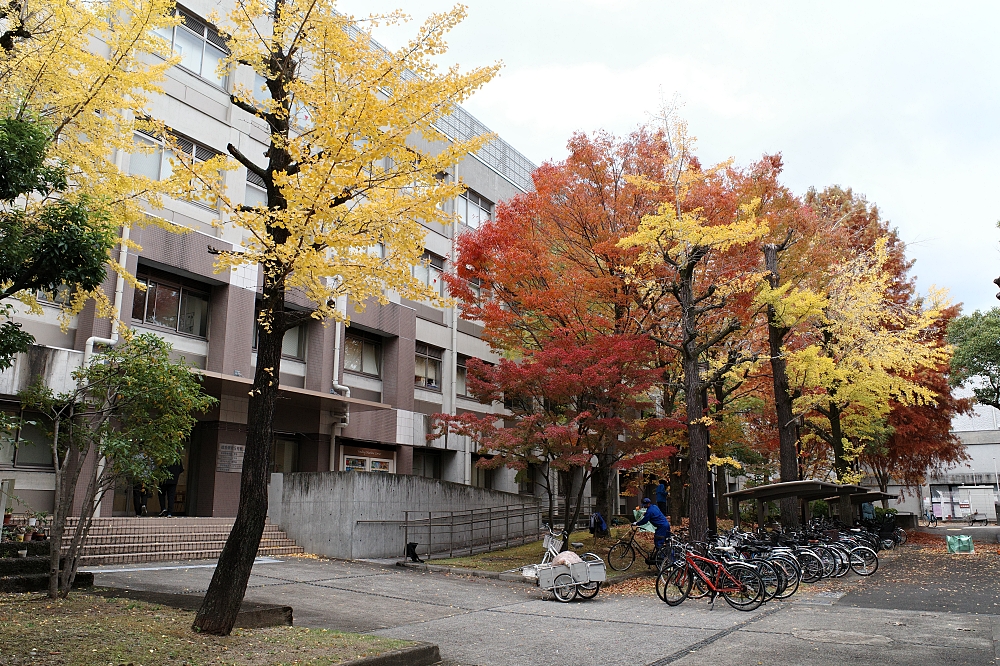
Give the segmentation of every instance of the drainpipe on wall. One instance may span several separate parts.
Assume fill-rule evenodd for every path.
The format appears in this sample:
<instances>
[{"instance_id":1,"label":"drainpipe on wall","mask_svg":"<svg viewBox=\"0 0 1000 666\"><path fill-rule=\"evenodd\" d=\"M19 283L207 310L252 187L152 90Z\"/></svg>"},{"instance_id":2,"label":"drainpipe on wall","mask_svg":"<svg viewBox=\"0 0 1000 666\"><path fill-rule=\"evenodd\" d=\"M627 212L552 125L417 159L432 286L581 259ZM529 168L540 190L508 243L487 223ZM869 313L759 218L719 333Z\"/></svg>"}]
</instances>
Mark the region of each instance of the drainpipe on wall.
<instances>
[{"instance_id":1,"label":"drainpipe on wall","mask_svg":"<svg viewBox=\"0 0 1000 666\"><path fill-rule=\"evenodd\" d=\"M331 392L339 393L345 397L351 398L351 392L350 388L339 383L340 375L341 335L344 325L342 321L334 324L335 328L332 388ZM330 471L336 471L335 445L337 433L349 424L349 410L343 422L335 423L330 445L329 463ZM346 296L338 298L337 308L346 312ZM340 298L344 298L344 305L341 309Z\"/></svg>"},{"instance_id":2,"label":"drainpipe on wall","mask_svg":"<svg viewBox=\"0 0 1000 666\"><path fill-rule=\"evenodd\" d=\"M111 336L107 338L101 338L93 335L86 340L83 361L83 367L87 366L93 353L95 343L114 345L118 342L119 334L119 322L121 315L125 280L120 272L116 278L115 294L113 304L113 314ZM127 242L129 237L130 227L123 226L118 262L121 269L125 270L126 263L128 256ZM103 499L103 493L97 493L94 499L96 513L100 516L100 505ZM102 456L98 463L98 478L102 477L107 460Z\"/></svg>"},{"instance_id":3,"label":"drainpipe on wall","mask_svg":"<svg viewBox=\"0 0 1000 666\"><path fill-rule=\"evenodd\" d=\"M456 303L451 309L451 365L450 369L451 383L449 415L456 416L457 386L458 327L459 309ZM467 435L464 439L463 480L464 485L471 485L471 460L470 439ZM458 258L457 249L457 242L458 226L457 215L453 215L451 246L451 260L452 270L456 271ZM454 168L454 178L458 182L458 168L457 163Z\"/></svg>"},{"instance_id":4,"label":"drainpipe on wall","mask_svg":"<svg viewBox=\"0 0 1000 666\"><path fill-rule=\"evenodd\" d=\"M91 336L86 340L83 361L84 368L92 356L95 343L107 345L114 345L118 342L119 334L119 321L121 314L125 281L123 276L119 273L116 279L116 285L113 305L114 317L112 321L112 330L109 338L103 338L96 336ZM123 229L118 262L124 271L128 253L127 244L130 228L126 226Z\"/></svg>"}]
</instances>

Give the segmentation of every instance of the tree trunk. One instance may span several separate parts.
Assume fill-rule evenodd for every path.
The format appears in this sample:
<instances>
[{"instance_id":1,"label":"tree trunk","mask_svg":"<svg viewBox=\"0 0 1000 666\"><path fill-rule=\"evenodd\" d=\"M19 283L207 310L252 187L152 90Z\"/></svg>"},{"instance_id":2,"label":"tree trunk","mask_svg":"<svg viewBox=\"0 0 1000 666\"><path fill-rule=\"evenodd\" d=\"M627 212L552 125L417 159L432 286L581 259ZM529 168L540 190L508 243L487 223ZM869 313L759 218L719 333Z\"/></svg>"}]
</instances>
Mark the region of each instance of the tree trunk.
<instances>
[{"instance_id":1,"label":"tree trunk","mask_svg":"<svg viewBox=\"0 0 1000 666\"><path fill-rule=\"evenodd\" d=\"M576 505L570 521L565 528L565 535L561 551L567 550L569 546L570 536L572 529L576 524L579 519L582 508L582 504L586 483L588 479L588 475L585 468L580 468L582 473L576 495ZM575 472L572 476L576 476Z\"/></svg>"},{"instance_id":2,"label":"tree trunk","mask_svg":"<svg viewBox=\"0 0 1000 666\"><path fill-rule=\"evenodd\" d=\"M773 390L778 424L780 463L780 482L799 481L796 427L784 353L784 339L790 330L780 324L776 310L770 304L767 308L770 363L772 371ZM773 290L780 286L780 277L778 271L778 258L779 246L767 243L763 248L768 282ZM782 525L795 528L798 524L799 510L799 503L796 497L780 499Z\"/></svg>"},{"instance_id":3,"label":"tree trunk","mask_svg":"<svg viewBox=\"0 0 1000 666\"><path fill-rule=\"evenodd\" d=\"M65 421L70 429L69 435L60 434L60 438L68 442L65 456L58 463L56 493L57 498L53 505L53 524L50 536L49 586L48 594L51 598L64 597L69 593L71 582L65 572L69 567L69 557L73 552L75 538L68 547L66 559L62 554L62 544L65 534L66 521L71 514L76 491L84 462L91 448L81 451L72 434L73 425L72 420L77 417L72 411ZM58 446L55 439L54 450ZM62 420L54 419L57 424Z\"/></svg>"},{"instance_id":4,"label":"tree trunk","mask_svg":"<svg viewBox=\"0 0 1000 666\"><path fill-rule=\"evenodd\" d=\"M835 470L840 483L846 483L845 477L850 471L850 465L846 458L839 408L836 404L830 402L829 411L829 419L831 426L830 432L833 444ZM853 525L853 507L849 495L841 494L839 498L840 521L849 527Z\"/></svg>"},{"instance_id":5,"label":"tree trunk","mask_svg":"<svg viewBox=\"0 0 1000 666\"><path fill-rule=\"evenodd\" d=\"M697 357L686 357L684 361L684 376L686 417L688 425L689 454L688 465L689 487L689 536L692 541L702 540L708 528L708 494L707 490L708 430L702 419L706 417L702 398L701 383Z\"/></svg>"},{"instance_id":6,"label":"tree trunk","mask_svg":"<svg viewBox=\"0 0 1000 666\"><path fill-rule=\"evenodd\" d=\"M728 498L725 498L725 494L729 492L726 476L725 467L719 467L716 471L716 476L715 493L718 503L717 518L727 518L731 517L729 507L730 503Z\"/></svg>"},{"instance_id":7,"label":"tree trunk","mask_svg":"<svg viewBox=\"0 0 1000 666\"><path fill-rule=\"evenodd\" d=\"M615 455L608 453L604 453L598 456L598 466L592 471L591 481L595 499L595 510L601 512L609 522L616 512L617 498L614 488L614 483L616 471L613 466L615 462Z\"/></svg>"},{"instance_id":8,"label":"tree trunk","mask_svg":"<svg viewBox=\"0 0 1000 666\"><path fill-rule=\"evenodd\" d=\"M285 331L284 308L284 284L282 280L274 280L265 272L263 309L275 314L268 329L258 324L258 353L254 381L248 406L247 438L241 477L239 510L231 532L223 549L204 600L192 626L195 630L218 635L227 635L231 632L240 608L265 526L267 511L267 486L271 463L271 446L273 438L273 420L278 392L282 340Z\"/></svg>"},{"instance_id":9,"label":"tree trunk","mask_svg":"<svg viewBox=\"0 0 1000 666\"><path fill-rule=\"evenodd\" d=\"M684 515L685 499L684 489L687 482L687 470L686 459L681 457L679 453L670 459L669 489L669 504L670 518L672 525L679 526Z\"/></svg>"}]
</instances>

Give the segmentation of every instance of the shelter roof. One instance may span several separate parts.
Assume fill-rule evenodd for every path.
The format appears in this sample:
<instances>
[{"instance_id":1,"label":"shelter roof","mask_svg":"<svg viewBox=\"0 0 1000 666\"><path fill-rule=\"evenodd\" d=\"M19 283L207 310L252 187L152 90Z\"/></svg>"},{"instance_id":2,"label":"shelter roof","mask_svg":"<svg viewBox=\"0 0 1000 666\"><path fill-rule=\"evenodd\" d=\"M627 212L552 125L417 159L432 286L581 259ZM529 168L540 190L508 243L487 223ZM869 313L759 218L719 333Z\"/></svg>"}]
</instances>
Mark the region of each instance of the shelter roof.
<instances>
[{"instance_id":1,"label":"shelter roof","mask_svg":"<svg viewBox=\"0 0 1000 666\"><path fill-rule=\"evenodd\" d=\"M737 501L760 500L766 501L792 497L809 500L818 499L846 494L855 494L868 493L869 489L860 486L849 484L842 485L818 480L803 480L797 481L768 484L725 494L725 496Z\"/></svg>"}]
</instances>

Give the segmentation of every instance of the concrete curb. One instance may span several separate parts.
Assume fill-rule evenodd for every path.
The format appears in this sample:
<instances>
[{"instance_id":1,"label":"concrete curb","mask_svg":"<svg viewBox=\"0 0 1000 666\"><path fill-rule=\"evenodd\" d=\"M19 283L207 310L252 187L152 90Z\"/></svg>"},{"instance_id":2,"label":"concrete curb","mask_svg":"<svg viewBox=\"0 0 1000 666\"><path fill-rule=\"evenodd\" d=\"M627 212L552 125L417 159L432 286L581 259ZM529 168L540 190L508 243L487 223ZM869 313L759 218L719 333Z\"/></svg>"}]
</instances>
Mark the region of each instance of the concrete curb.
<instances>
[{"instance_id":1,"label":"concrete curb","mask_svg":"<svg viewBox=\"0 0 1000 666\"><path fill-rule=\"evenodd\" d=\"M437 645L426 643L419 643L413 646L384 653L376 656L366 657L341 663L340 666L429 666L441 661L439 649Z\"/></svg>"},{"instance_id":2,"label":"concrete curb","mask_svg":"<svg viewBox=\"0 0 1000 666\"><path fill-rule=\"evenodd\" d=\"M293 626L293 609L289 606L265 604L243 601L233 627L251 629L278 626ZM113 598L125 598L185 610L199 610L204 596L132 590L122 588L102 587L93 590L92 594Z\"/></svg>"}]
</instances>

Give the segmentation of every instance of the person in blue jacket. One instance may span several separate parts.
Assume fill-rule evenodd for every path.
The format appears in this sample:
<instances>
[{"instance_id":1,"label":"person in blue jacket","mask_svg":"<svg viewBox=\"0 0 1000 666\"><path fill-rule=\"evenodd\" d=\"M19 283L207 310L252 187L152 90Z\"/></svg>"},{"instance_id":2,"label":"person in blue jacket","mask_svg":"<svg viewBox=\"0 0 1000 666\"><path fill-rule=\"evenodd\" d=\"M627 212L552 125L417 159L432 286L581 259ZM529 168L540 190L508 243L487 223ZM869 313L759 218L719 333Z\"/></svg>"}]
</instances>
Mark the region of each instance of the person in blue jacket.
<instances>
[{"instance_id":1,"label":"person in blue jacket","mask_svg":"<svg viewBox=\"0 0 1000 666\"><path fill-rule=\"evenodd\" d=\"M655 491L656 501L656 505L664 515L667 513L667 498L668 492L666 480L660 479Z\"/></svg>"},{"instance_id":2,"label":"person in blue jacket","mask_svg":"<svg viewBox=\"0 0 1000 666\"><path fill-rule=\"evenodd\" d=\"M649 498L643 498L642 503L645 513L642 519L632 524L635 526L641 526L647 523L652 524L656 529L654 536L654 544L657 549L664 545L666 540L670 535L670 522L661 510L653 504Z\"/></svg>"}]
</instances>

